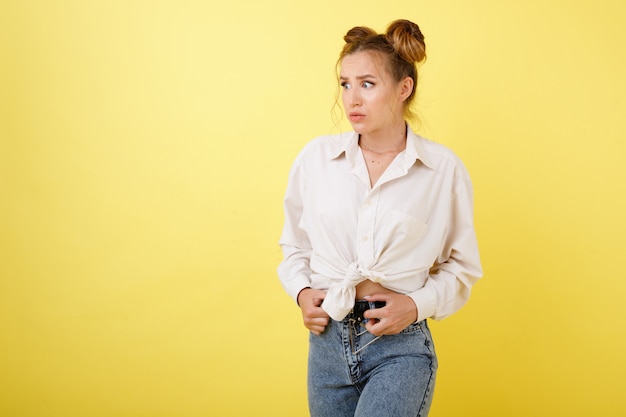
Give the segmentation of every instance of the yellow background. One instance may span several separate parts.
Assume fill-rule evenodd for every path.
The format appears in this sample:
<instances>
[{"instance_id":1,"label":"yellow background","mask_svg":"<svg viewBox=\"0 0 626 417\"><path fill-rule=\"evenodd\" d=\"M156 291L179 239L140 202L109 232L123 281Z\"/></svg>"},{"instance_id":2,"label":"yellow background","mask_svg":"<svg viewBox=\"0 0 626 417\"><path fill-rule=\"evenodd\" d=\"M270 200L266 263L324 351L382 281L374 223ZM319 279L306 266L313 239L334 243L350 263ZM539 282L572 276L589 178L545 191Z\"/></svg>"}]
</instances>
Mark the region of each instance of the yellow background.
<instances>
[{"instance_id":1,"label":"yellow background","mask_svg":"<svg viewBox=\"0 0 626 417\"><path fill-rule=\"evenodd\" d=\"M0 415L10 417L43 416L306 416L305 379L307 336L296 307L281 289L274 269L282 257L277 244L282 222L282 198L289 168L296 154L312 137L337 130L330 117L336 91L333 66L347 28L364 23L382 31L391 20L402 17L418 22L426 35L429 57L420 79L420 133L453 148L468 166L475 186L477 229L485 272L468 306L449 319L431 324L441 364L431 416L626 416L624 389L626 362L625 184L626 128L626 7L623 1L536 0L508 2L498 0L380 1L139 1L1 1L0 12Z\"/></svg>"}]
</instances>

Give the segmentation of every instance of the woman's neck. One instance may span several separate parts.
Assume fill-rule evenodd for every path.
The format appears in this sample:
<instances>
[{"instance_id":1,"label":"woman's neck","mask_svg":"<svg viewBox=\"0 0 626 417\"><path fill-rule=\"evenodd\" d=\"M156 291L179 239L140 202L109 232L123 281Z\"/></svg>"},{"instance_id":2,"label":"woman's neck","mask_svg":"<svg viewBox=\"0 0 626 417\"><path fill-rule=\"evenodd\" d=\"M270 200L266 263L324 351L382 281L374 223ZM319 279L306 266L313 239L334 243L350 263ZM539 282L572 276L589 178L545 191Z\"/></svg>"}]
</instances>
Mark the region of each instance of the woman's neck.
<instances>
[{"instance_id":1,"label":"woman's neck","mask_svg":"<svg viewBox=\"0 0 626 417\"><path fill-rule=\"evenodd\" d=\"M374 132L359 135L359 146L370 151L381 154L392 153L398 153L402 151L406 148L407 127L405 123L404 123L383 132Z\"/></svg>"}]
</instances>

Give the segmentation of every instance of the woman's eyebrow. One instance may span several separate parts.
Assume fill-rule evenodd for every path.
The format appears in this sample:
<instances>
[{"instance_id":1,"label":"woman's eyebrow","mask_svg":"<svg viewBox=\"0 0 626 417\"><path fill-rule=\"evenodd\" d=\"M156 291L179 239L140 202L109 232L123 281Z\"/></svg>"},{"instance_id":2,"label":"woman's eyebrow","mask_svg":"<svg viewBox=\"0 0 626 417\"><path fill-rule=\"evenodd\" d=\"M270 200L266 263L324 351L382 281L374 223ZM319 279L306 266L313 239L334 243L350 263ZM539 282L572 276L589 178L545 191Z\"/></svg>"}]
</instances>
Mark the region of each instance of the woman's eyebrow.
<instances>
[{"instance_id":1,"label":"woman's eyebrow","mask_svg":"<svg viewBox=\"0 0 626 417\"><path fill-rule=\"evenodd\" d=\"M369 74L365 74L365 75L356 76L356 79L359 80L369 78L377 78L373 75ZM348 78L349 77L341 76L340 75L340 79L343 80L347 80Z\"/></svg>"}]
</instances>

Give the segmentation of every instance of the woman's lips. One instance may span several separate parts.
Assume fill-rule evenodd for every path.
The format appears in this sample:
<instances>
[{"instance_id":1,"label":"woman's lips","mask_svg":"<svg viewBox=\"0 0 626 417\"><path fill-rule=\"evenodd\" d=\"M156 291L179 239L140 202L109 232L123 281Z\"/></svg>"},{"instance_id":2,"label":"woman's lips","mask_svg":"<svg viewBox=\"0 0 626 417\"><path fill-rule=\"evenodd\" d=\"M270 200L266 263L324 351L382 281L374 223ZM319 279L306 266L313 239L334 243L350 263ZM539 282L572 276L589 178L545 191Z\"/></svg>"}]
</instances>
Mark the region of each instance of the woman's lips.
<instances>
[{"instance_id":1,"label":"woman's lips","mask_svg":"<svg viewBox=\"0 0 626 417\"><path fill-rule=\"evenodd\" d=\"M349 118L351 122L358 122L362 121L365 117L365 115L361 113L352 112L349 114Z\"/></svg>"}]
</instances>

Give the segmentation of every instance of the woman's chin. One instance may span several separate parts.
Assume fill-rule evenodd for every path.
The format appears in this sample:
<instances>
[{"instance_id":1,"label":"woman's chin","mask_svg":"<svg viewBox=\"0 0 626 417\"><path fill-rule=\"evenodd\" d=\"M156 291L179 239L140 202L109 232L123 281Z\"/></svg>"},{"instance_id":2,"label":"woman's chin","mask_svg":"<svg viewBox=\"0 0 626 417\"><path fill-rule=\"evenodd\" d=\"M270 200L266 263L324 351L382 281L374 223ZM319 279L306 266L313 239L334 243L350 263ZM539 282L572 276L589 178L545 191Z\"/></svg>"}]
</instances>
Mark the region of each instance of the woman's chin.
<instances>
[{"instance_id":1,"label":"woman's chin","mask_svg":"<svg viewBox=\"0 0 626 417\"><path fill-rule=\"evenodd\" d=\"M362 134L366 133L366 129L360 124L356 123L351 123L352 128L355 133Z\"/></svg>"}]
</instances>

